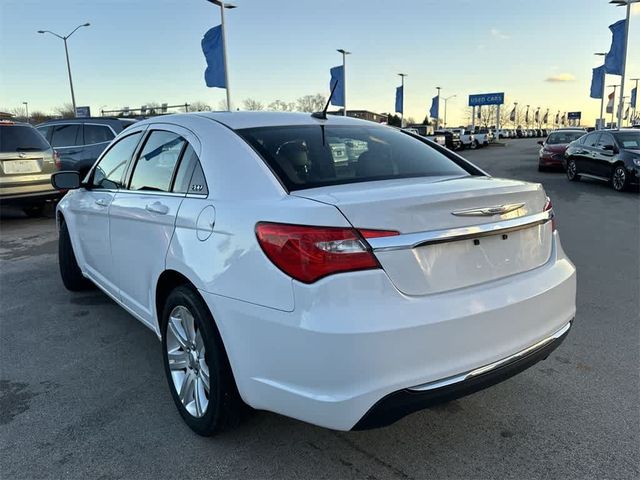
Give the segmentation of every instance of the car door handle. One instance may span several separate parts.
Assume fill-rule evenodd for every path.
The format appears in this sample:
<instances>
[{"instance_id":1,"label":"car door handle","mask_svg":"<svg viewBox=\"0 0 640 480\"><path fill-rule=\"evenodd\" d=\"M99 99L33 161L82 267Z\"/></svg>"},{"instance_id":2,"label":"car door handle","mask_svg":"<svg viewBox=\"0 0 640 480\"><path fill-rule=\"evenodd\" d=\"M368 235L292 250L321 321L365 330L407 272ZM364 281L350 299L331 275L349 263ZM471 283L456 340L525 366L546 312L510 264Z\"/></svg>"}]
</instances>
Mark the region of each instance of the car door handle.
<instances>
[{"instance_id":1,"label":"car door handle","mask_svg":"<svg viewBox=\"0 0 640 480\"><path fill-rule=\"evenodd\" d=\"M169 211L169 207L159 202L152 202L154 203L147 204L145 207L146 210L150 212L164 215L168 213Z\"/></svg>"},{"instance_id":2,"label":"car door handle","mask_svg":"<svg viewBox=\"0 0 640 480\"><path fill-rule=\"evenodd\" d=\"M95 204L102 207L106 207L110 204L109 203L107 200L103 199L97 199L96 201L95 199Z\"/></svg>"}]
</instances>

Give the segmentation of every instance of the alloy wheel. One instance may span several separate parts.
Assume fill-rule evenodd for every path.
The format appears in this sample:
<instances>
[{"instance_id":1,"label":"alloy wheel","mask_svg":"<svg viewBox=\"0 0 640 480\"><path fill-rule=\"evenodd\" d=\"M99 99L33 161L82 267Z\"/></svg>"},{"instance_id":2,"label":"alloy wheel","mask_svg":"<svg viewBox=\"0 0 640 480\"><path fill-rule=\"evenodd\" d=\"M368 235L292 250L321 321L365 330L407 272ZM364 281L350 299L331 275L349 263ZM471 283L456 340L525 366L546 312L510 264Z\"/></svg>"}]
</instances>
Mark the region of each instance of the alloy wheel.
<instances>
[{"instance_id":1,"label":"alloy wheel","mask_svg":"<svg viewBox=\"0 0 640 480\"><path fill-rule=\"evenodd\" d=\"M166 349L169 366L174 387L183 406L193 417L199 418L205 415L208 407L210 395L210 384L209 369L205 359L206 351L202 335L193 316L187 307L180 305L171 310L167 327Z\"/></svg>"},{"instance_id":2,"label":"alloy wheel","mask_svg":"<svg viewBox=\"0 0 640 480\"><path fill-rule=\"evenodd\" d=\"M575 162L572 160L568 163L567 168L567 176L569 180L573 180L575 178L576 174L576 166Z\"/></svg>"},{"instance_id":3,"label":"alloy wheel","mask_svg":"<svg viewBox=\"0 0 640 480\"><path fill-rule=\"evenodd\" d=\"M613 187L616 191L620 191L624 189L625 184L626 180L626 173L623 167L617 167L614 171L612 178L612 183Z\"/></svg>"}]
</instances>

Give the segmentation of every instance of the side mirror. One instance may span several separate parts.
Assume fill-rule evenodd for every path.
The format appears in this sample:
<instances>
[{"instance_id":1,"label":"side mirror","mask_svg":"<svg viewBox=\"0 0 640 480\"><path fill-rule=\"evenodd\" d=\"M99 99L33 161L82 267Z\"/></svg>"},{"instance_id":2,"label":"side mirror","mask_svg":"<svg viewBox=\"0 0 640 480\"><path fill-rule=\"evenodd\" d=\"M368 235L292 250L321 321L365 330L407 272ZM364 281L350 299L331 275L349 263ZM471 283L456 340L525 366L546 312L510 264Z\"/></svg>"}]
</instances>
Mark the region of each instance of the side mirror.
<instances>
[{"instance_id":1,"label":"side mirror","mask_svg":"<svg viewBox=\"0 0 640 480\"><path fill-rule=\"evenodd\" d=\"M544 141L540 140L537 142L539 145L544 145Z\"/></svg>"},{"instance_id":2,"label":"side mirror","mask_svg":"<svg viewBox=\"0 0 640 480\"><path fill-rule=\"evenodd\" d=\"M51 182L54 187L59 190L67 190L76 189L80 187L81 183L80 176L79 172L75 171L61 171L52 174L51 178Z\"/></svg>"},{"instance_id":3,"label":"side mirror","mask_svg":"<svg viewBox=\"0 0 640 480\"><path fill-rule=\"evenodd\" d=\"M603 151L606 151L616 153L617 148L613 145L603 145L602 148Z\"/></svg>"}]
</instances>

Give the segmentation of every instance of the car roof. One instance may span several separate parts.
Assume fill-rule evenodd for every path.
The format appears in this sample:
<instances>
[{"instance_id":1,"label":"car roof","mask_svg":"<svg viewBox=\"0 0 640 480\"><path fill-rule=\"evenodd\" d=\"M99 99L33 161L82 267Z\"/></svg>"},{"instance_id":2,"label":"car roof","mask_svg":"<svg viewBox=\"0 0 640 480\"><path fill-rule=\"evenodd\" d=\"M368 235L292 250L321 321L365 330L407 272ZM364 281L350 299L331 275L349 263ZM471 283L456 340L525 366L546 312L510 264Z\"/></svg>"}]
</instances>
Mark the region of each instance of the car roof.
<instances>
[{"instance_id":1,"label":"car roof","mask_svg":"<svg viewBox=\"0 0 640 480\"><path fill-rule=\"evenodd\" d=\"M122 125L124 124L129 125L134 123L137 121L134 119L126 119L114 117L83 117L81 118L68 118L56 119L48 120L37 125L38 126L61 123L93 123L109 125Z\"/></svg>"},{"instance_id":2,"label":"car roof","mask_svg":"<svg viewBox=\"0 0 640 480\"><path fill-rule=\"evenodd\" d=\"M327 115L327 119L320 119L312 117L310 113L288 112L268 112L262 111L258 112L253 111L249 112L207 112L187 113L171 115L171 117L178 117L195 116L208 118L223 124L232 129L255 128L259 127L282 126L325 125L358 125L375 126L380 124L366 120L336 115Z\"/></svg>"}]
</instances>

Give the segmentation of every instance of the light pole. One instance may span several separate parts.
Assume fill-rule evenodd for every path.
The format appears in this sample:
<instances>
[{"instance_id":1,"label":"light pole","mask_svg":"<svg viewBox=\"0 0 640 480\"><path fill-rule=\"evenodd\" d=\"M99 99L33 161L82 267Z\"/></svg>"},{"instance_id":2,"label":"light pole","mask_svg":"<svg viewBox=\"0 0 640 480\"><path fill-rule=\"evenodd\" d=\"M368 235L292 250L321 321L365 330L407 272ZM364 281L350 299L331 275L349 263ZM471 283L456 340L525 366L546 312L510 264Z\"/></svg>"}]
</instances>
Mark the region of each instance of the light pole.
<instances>
[{"instance_id":1,"label":"light pole","mask_svg":"<svg viewBox=\"0 0 640 480\"><path fill-rule=\"evenodd\" d=\"M436 120L436 128L434 129L438 130L439 128L439 123L440 105L440 101L441 87L437 86L436 88L438 92L437 94L438 102L438 108Z\"/></svg>"},{"instance_id":2,"label":"light pole","mask_svg":"<svg viewBox=\"0 0 640 480\"><path fill-rule=\"evenodd\" d=\"M24 101L26 102L22 102L25 107L26 114L26 119L27 123L30 123L28 107L28 102Z\"/></svg>"},{"instance_id":3,"label":"light pole","mask_svg":"<svg viewBox=\"0 0 640 480\"><path fill-rule=\"evenodd\" d=\"M448 100L457 96L455 93L454 95L448 96L450 97L443 98L444 104L444 120L443 118L444 124L444 128L446 128L447 124L447 102Z\"/></svg>"},{"instance_id":4,"label":"light pole","mask_svg":"<svg viewBox=\"0 0 640 480\"><path fill-rule=\"evenodd\" d=\"M225 23L224 10L238 8L234 5L229 3L224 3L219 0L205 0L216 5L220 8L221 26L221 31L223 51L224 70L225 76L226 95L227 105L227 110L231 112L231 100L229 80L228 72L227 51L227 46L225 28Z\"/></svg>"},{"instance_id":5,"label":"light pole","mask_svg":"<svg viewBox=\"0 0 640 480\"><path fill-rule=\"evenodd\" d=\"M344 102L343 109L343 116L347 116L347 96L346 65L346 55L351 54L352 53L343 49L338 49L337 51L342 54L343 62L343 104Z\"/></svg>"},{"instance_id":6,"label":"light pole","mask_svg":"<svg viewBox=\"0 0 640 480\"><path fill-rule=\"evenodd\" d=\"M610 0L609 3L619 6L626 6L626 11L625 34L623 50L623 59L621 76L620 97L621 98L618 109L618 123L617 128L620 129L622 122L622 116L623 104L625 81L626 67L627 47L629 35L629 24L631 13L631 4L640 2L640 0Z\"/></svg>"},{"instance_id":7,"label":"light pole","mask_svg":"<svg viewBox=\"0 0 640 480\"><path fill-rule=\"evenodd\" d=\"M611 116L611 128L613 128L614 119L615 105L615 100L616 90L619 85L609 85L608 88L614 88L613 94L613 98Z\"/></svg>"},{"instance_id":8,"label":"light pole","mask_svg":"<svg viewBox=\"0 0 640 480\"><path fill-rule=\"evenodd\" d=\"M63 40L65 49L66 60L70 85L71 94L72 100L73 112L74 118L76 114L76 104L71 72L69 57L67 42L67 39L71 37L78 29L82 27L86 27L90 26L90 23L86 23L78 26L66 36L62 36L51 31L47 30L40 30L36 33L43 34L48 33L53 35L62 40Z\"/></svg>"},{"instance_id":9,"label":"light pole","mask_svg":"<svg viewBox=\"0 0 640 480\"><path fill-rule=\"evenodd\" d=\"M600 125L598 129L600 129L604 128L604 105L605 89L605 85L604 87L606 76L606 71L604 74L602 91L601 98L600 114L599 121ZM606 56L606 52L597 52L593 54L596 56L602 56L602 57Z\"/></svg>"},{"instance_id":10,"label":"light pole","mask_svg":"<svg viewBox=\"0 0 640 480\"><path fill-rule=\"evenodd\" d=\"M401 99L402 103L401 120L401 128L405 127L404 126L404 119L403 121L404 115L404 78L409 75L404 73L400 73L398 74L401 78L401 85L402 97Z\"/></svg>"}]
</instances>

